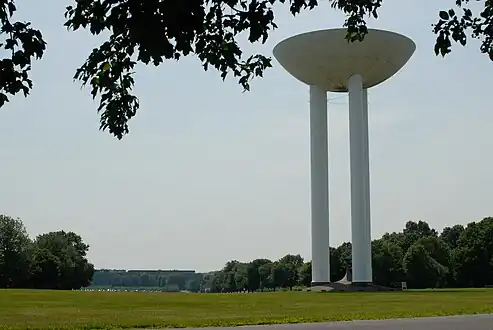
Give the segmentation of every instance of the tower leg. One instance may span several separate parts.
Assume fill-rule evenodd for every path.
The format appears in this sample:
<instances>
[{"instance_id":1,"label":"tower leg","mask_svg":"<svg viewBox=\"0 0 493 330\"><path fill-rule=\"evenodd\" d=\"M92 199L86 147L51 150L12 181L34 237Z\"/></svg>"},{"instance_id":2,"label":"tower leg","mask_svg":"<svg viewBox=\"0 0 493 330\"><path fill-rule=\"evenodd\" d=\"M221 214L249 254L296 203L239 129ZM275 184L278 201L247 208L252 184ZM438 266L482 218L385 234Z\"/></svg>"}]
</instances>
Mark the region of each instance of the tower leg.
<instances>
[{"instance_id":1,"label":"tower leg","mask_svg":"<svg viewBox=\"0 0 493 330\"><path fill-rule=\"evenodd\" d=\"M368 120L367 91L363 88L361 75L354 75L349 78L348 84L349 102L350 157L351 191L351 221L352 243L352 282L360 284L372 283L371 229L370 214L369 166Z\"/></svg>"},{"instance_id":2,"label":"tower leg","mask_svg":"<svg viewBox=\"0 0 493 330\"><path fill-rule=\"evenodd\" d=\"M326 284L330 282L329 241L329 220L328 197L328 140L327 117L327 92L315 86L310 86L310 152L311 174L311 213L312 253L312 286L321 285Z\"/></svg>"}]
</instances>

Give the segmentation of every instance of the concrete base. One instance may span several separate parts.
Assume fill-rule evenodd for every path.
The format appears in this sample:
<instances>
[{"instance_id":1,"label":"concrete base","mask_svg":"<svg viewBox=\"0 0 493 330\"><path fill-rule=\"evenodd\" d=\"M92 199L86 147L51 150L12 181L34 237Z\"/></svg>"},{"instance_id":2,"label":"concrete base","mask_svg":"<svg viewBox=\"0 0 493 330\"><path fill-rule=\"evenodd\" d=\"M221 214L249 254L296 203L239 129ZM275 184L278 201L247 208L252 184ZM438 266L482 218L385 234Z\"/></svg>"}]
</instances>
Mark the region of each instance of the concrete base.
<instances>
[{"instance_id":1,"label":"concrete base","mask_svg":"<svg viewBox=\"0 0 493 330\"><path fill-rule=\"evenodd\" d=\"M336 292L372 292L395 291L402 291L402 288L394 288L377 285L372 283L364 282L352 282L352 273L350 269L348 269L344 278L339 281L335 282L325 282L321 283L313 282L312 283L310 291L319 292L327 292L331 291Z\"/></svg>"},{"instance_id":2,"label":"concrete base","mask_svg":"<svg viewBox=\"0 0 493 330\"><path fill-rule=\"evenodd\" d=\"M401 289L395 288L386 287L370 283L359 284L357 283L346 283L335 282L324 285L313 286L308 290L318 292L374 292L397 291L402 291Z\"/></svg>"}]
</instances>

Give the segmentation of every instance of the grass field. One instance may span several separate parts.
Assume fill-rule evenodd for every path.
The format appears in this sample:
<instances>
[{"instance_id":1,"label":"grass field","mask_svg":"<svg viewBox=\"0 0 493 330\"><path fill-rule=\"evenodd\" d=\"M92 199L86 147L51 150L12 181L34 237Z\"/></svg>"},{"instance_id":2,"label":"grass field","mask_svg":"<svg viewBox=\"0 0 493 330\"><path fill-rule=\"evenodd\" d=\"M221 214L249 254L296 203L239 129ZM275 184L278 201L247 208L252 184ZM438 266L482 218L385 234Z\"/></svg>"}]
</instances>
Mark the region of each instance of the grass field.
<instances>
[{"instance_id":1,"label":"grass field","mask_svg":"<svg viewBox=\"0 0 493 330\"><path fill-rule=\"evenodd\" d=\"M493 290L477 290L433 291L386 293L325 293L291 292L243 294L212 294L103 292L0 290L0 329L97 329L216 326L308 322L362 319L374 319L484 313L493 313Z\"/></svg>"}]
</instances>

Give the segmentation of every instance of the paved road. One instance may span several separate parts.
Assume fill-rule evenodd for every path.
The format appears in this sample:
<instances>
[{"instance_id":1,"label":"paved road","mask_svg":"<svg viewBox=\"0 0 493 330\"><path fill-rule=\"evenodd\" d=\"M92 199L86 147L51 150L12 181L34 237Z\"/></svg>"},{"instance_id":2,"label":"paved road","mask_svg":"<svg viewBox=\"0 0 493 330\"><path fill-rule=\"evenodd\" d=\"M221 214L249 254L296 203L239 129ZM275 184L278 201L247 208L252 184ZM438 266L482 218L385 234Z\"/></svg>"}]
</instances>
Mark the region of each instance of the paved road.
<instances>
[{"instance_id":1,"label":"paved road","mask_svg":"<svg viewBox=\"0 0 493 330\"><path fill-rule=\"evenodd\" d=\"M188 329L189 330L203 330L207 329L228 330L347 330L354 329L358 330L362 329L371 330L461 330L493 330L493 314L485 314L481 315L470 315L458 316L436 317L422 318L361 321L334 322L326 323L294 324L255 326L229 327L223 328L214 328Z\"/></svg>"}]
</instances>

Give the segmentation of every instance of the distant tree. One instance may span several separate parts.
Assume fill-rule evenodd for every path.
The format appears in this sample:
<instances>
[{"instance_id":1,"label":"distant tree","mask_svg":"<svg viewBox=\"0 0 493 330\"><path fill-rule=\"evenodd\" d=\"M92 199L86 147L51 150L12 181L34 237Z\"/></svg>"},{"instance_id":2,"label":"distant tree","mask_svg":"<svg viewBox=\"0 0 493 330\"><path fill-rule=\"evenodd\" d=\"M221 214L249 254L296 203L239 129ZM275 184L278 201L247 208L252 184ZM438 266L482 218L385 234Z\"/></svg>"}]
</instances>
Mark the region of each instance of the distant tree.
<instances>
[{"instance_id":1,"label":"distant tree","mask_svg":"<svg viewBox=\"0 0 493 330\"><path fill-rule=\"evenodd\" d=\"M301 255L297 254L297 255L288 254L279 259L279 263L281 263L287 265L291 265L296 268L298 268L302 266L304 261Z\"/></svg>"},{"instance_id":2,"label":"distant tree","mask_svg":"<svg viewBox=\"0 0 493 330\"><path fill-rule=\"evenodd\" d=\"M291 290L299 283L299 271L302 266L299 268L292 264L288 264L285 269L286 273L286 281L285 285Z\"/></svg>"},{"instance_id":3,"label":"distant tree","mask_svg":"<svg viewBox=\"0 0 493 330\"><path fill-rule=\"evenodd\" d=\"M438 237L438 234L436 230L430 227L428 223L424 221L420 221L416 222L412 221L408 221L405 226L403 231L404 241L402 247L403 251L407 251L407 249L421 238L426 237Z\"/></svg>"},{"instance_id":4,"label":"distant tree","mask_svg":"<svg viewBox=\"0 0 493 330\"><path fill-rule=\"evenodd\" d=\"M330 247L329 251L330 257L330 277L331 281L338 281L342 279L346 274L348 267L351 263L350 259L351 259L350 250L351 252L351 247L350 243L343 243L343 248L336 248Z\"/></svg>"},{"instance_id":5,"label":"distant tree","mask_svg":"<svg viewBox=\"0 0 493 330\"><path fill-rule=\"evenodd\" d=\"M272 269L272 279L273 288L284 288L288 287L289 280L288 275L288 265L277 261L274 265Z\"/></svg>"},{"instance_id":6,"label":"distant tree","mask_svg":"<svg viewBox=\"0 0 493 330\"><path fill-rule=\"evenodd\" d=\"M299 255L294 255L288 254L281 258L278 262L278 269L282 269L284 273L283 277L284 279L282 287L286 287L291 289L299 283L299 272L303 266L304 261L302 257L298 254Z\"/></svg>"},{"instance_id":7,"label":"distant tree","mask_svg":"<svg viewBox=\"0 0 493 330\"><path fill-rule=\"evenodd\" d=\"M446 269L430 256L422 244L416 243L411 246L404 256L403 264L403 268L406 274L407 281L410 287L417 288L434 288L441 285L440 284L446 280Z\"/></svg>"},{"instance_id":8,"label":"distant tree","mask_svg":"<svg viewBox=\"0 0 493 330\"><path fill-rule=\"evenodd\" d=\"M232 292L236 292L239 288L237 287L236 278L237 280L236 272L240 263L239 261L235 260L231 260L226 263L221 272L217 277L221 279L220 281L221 291Z\"/></svg>"},{"instance_id":9,"label":"distant tree","mask_svg":"<svg viewBox=\"0 0 493 330\"><path fill-rule=\"evenodd\" d=\"M312 263L310 260L309 262L305 262L302 266L300 272L300 284L304 286L310 286L310 285L312 281Z\"/></svg>"},{"instance_id":10,"label":"distant tree","mask_svg":"<svg viewBox=\"0 0 493 330\"><path fill-rule=\"evenodd\" d=\"M261 281L265 278L266 273L261 273L261 268L266 265L273 263L267 259L256 259L248 264L247 275L247 286L249 291L255 291L261 288L265 287L266 282Z\"/></svg>"},{"instance_id":11,"label":"distant tree","mask_svg":"<svg viewBox=\"0 0 493 330\"><path fill-rule=\"evenodd\" d=\"M372 251L373 279L374 283L385 286L391 286L395 283L404 281L405 277L403 267L403 252L399 245L393 241L382 238L382 239L372 241Z\"/></svg>"},{"instance_id":12,"label":"distant tree","mask_svg":"<svg viewBox=\"0 0 493 330\"><path fill-rule=\"evenodd\" d=\"M57 282L56 289L78 289L89 286L93 277L94 271L94 266L88 262L86 256L89 246L83 242L81 237L73 232L57 231L39 235L34 242L34 249L45 250L38 253L39 256L44 256L48 258L48 264L58 259L59 265L59 278ZM42 264L45 261L37 261Z\"/></svg>"},{"instance_id":13,"label":"distant tree","mask_svg":"<svg viewBox=\"0 0 493 330\"><path fill-rule=\"evenodd\" d=\"M452 227L445 227L440 235L440 237L451 249L455 249L457 247L460 236L464 230L464 226L460 225L455 225Z\"/></svg>"},{"instance_id":14,"label":"distant tree","mask_svg":"<svg viewBox=\"0 0 493 330\"><path fill-rule=\"evenodd\" d=\"M248 289L248 269L249 265L246 263L239 263L234 270L234 278L236 289L237 290L242 291Z\"/></svg>"},{"instance_id":15,"label":"distant tree","mask_svg":"<svg viewBox=\"0 0 493 330\"><path fill-rule=\"evenodd\" d=\"M480 287L489 284L493 284L493 218L486 218L481 221L469 223L459 237L453 258L456 269L457 285L462 286L467 286Z\"/></svg>"},{"instance_id":16,"label":"distant tree","mask_svg":"<svg viewBox=\"0 0 493 330\"><path fill-rule=\"evenodd\" d=\"M44 289L54 289L61 288L60 284L62 271L61 266L61 260L48 249L44 248L35 248L33 251L33 261L31 277L31 285L33 288Z\"/></svg>"},{"instance_id":17,"label":"distant tree","mask_svg":"<svg viewBox=\"0 0 493 330\"><path fill-rule=\"evenodd\" d=\"M451 254L450 249L445 242L441 239L435 236L426 236L428 237L423 237L417 240L415 244L420 244L424 246L426 251L431 257L448 270L451 262L450 258Z\"/></svg>"},{"instance_id":18,"label":"distant tree","mask_svg":"<svg viewBox=\"0 0 493 330\"><path fill-rule=\"evenodd\" d=\"M386 233L380 238L384 241L392 243L400 247L403 252L405 253L409 247L406 242L405 235L403 232L395 232L391 233Z\"/></svg>"},{"instance_id":19,"label":"distant tree","mask_svg":"<svg viewBox=\"0 0 493 330\"><path fill-rule=\"evenodd\" d=\"M271 261L271 263L267 263L260 266L259 265L258 271L260 279L260 283L259 287L262 292L265 288L270 288L275 289L275 287L273 279L273 272L274 265Z\"/></svg>"},{"instance_id":20,"label":"distant tree","mask_svg":"<svg viewBox=\"0 0 493 330\"><path fill-rule=\"evenodd\" d=\"M28 235L25 227L22 221L5 215L0 215L0 287L7 288L16 288L29 286L29 282L32 259L32 243Z\"/></svg>"},{"instance_id":21,"label":"distant tree","mask_svg":"<svg viewBox=\"0 0 493 330\"><path fill-rule=\"evenodd\" d=\"M343 269L344 274L345 274L347 269L351 269L352 265L352 246L350 242L344 242L338 247L337 248L337 253L339 256L341 265Z\"/></svg>"},{"instance_id":22,"label":"distant tree","mask_svg":"<svg viewBox=\"0 0 493 330\"><path fill-rule=\"evenodd\" d=\"M236 278L236 270L232 270L229 272L224 272L222 286L223 290L227 292L234 292L238 290L239 288L237 287Z\"/></svg>"},{"instance_id":23,"label":"distant tree","mask_svg":"<svg viewBox=\"0 0 493 330\"><path fill-rule=\"evenodd\" d=\"M218 271L216 272L215 272L212 278L211 285L211 292L222 292L225 286L224 287L225 281L225 273L222 271Z\"/></svg>"}]
</instances>

